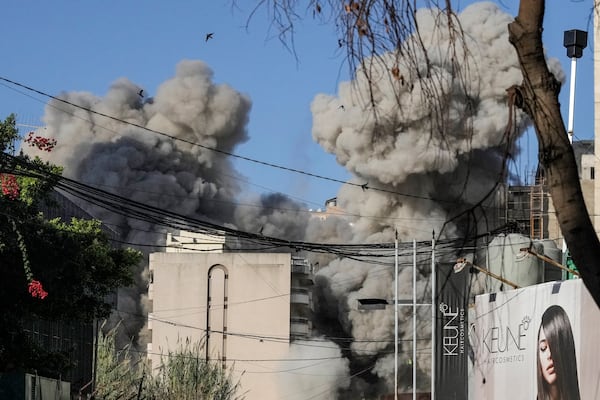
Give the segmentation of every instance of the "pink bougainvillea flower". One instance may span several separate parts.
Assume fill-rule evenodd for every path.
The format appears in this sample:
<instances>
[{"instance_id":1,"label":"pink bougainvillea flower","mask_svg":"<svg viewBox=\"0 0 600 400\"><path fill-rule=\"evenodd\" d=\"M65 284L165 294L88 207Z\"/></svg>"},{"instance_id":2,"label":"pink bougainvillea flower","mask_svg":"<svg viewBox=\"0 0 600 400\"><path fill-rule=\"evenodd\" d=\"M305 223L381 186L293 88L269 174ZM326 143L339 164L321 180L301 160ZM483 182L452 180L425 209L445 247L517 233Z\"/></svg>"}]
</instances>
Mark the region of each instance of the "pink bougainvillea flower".
<instances>
[{"instance_id":1,"label":"pink bougainvillea flower","mask_svg":"<svg viewBox=\"0 0 600 400\"><path fill-rule=\"evenodd\" d=\"M29 283L28 290L32 297L37 298L44 299L48 294L43 288L41 282L40 282L36 280L33 280Z\"/></svg>"},{"instance_id":2,"label":"pink bougainvillea flower","mask_svg":"<svg viewBox=\"0 0 600 400\"><path fill-rule=\"evenodd\" d=\"M15 176L11 174L0 174L0 184L3 195L12 200L19 198L20 193L20 189L17 180Z\"/></svg>"},{"instance_id":3,"label":"pink bougainvillea flower","mask_svg":"<svg viewBox=\"0 0 600 400\"><path fill-rule=\"evenodd\" d=\"M52 138L48 138L40 136L34 136L34 132L29 132L28 136L23 140L27 143L32 147L36 147L40 150L49 152L53 150L57 143L56 139Z\"/></svg>"}]
</instances>

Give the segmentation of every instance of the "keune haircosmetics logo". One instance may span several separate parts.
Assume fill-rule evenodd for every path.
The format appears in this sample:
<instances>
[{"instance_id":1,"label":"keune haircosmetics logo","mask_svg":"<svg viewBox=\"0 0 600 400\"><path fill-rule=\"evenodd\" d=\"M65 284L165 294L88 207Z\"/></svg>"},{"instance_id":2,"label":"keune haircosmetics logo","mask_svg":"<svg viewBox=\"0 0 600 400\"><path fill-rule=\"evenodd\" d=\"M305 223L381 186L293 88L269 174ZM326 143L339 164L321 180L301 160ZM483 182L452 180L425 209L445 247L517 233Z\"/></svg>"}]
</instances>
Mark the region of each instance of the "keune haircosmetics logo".
<instances>
[{"instance_id":1,"label":"keune haircosmetics logo","mask_svg":"<svg viewBox=\"0 0 600 400\"><path fill-rule=\"evenodd\" d=\"M442 327L441 331L443 356L457 356L465 353L465 309L457 307L452 308L447 304L443 302L439 304L439 310L442 316Z\"/></svg>"},{"instance_id":2,"label":"keune haircosmetics logo","mask_svg":"<svg viewBox=\"0 0 600 400\"><path fill-rule=\"evenodd\" d=\"M519 324L515 325L500 325L492 327L483 332L482 341L483 348L490 354L495 355L486 362L498 364L503 363L520 362L524 361L524 357L522 353L526 348L526 339L531 320L529 316L525 315Z\"/></svg>"}]
</instances>

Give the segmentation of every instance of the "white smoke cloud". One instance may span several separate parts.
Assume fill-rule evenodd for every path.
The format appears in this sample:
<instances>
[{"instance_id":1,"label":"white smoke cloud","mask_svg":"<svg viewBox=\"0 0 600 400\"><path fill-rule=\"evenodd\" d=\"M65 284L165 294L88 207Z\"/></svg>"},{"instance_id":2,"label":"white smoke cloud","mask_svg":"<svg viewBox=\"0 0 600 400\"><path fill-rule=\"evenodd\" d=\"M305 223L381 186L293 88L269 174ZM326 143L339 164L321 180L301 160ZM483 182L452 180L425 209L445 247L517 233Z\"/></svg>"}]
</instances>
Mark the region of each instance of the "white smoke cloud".
<instances>
[{"instance_id":1,"label":"white smoke cloud","mask_svg":"<svg viewBox=\"0 0 600 400\"><path fill-rule=\"evenodd\" d=\"M340 84L338 96L318 95L313 102L313 137L325 150L334 154L339 162L352 172L368 180L399 186L412 174L445 173L455 170L462 155L477 149L487 149L499 145L503 139L501 135L508 121L506 88L521 81L521 75L515 52L508 43L506 26L512 18L490 3L469 6L460 16L469 55L464 61L472 63L469 76L470 80L463 88L453 77L452 66L447 59L448 42L447 31L435 15L422 9L418 14L419 27L433 69L432 74L442 86L438 91L446 94L450 113L446 130L438 133L431 108L426 103L428 94L422 90L430 85L429 78L408 80L414 73L401 64L399 74L405 77L403 82L390 78L389 70L397 64L392 53L371 60L375 71L371 76L371 83L359 70L354 81ZM465 98L473 103L473 129L471 135L458 112L465 110ZM372 111L369 90L372 90L378 117ZM495 26L492 31L485 30L491 25Z\"/></svg>"},{"instance_id":2,"label":"white smoke cloud","mask_svg":"<svg viewBox=\"0 0 600 400\"><path fill-rule=\"evenodd\" d=\"M295 361L284 361L278 364L278 381L279 391L278 398L293 400L299 400L308 398L317 400L326 400L335 398L339 389L346 389L350 383L348 368L348 360L342 357L341 351L335 343L327 340L313 340L309 341L297 341L290 344L288 353L286 358ZM303 359L307 361L298 361Z\"/></svg>"},{"instance_id":3,"label":"white smoke cloud","mask_svg":"<svg viewBox=\"0 0 600 400\"><path fill-rule=\"evenodd\" d=\"M507 25L514 19L493 3L487 2L470 5L458 17L465 36L464 48L459 42L456 48L457 63L465 69L458 71L449 56L450 40L444 18L429 10L419 10L417 15L419 29L431 67L431 74L418 73L390 53L362 62L369 67L368 78L359 68L353 81L340 83L337 95L317 94L311 106L313 117L313 138L354 176L352 182L365 188L346 185L338 193L338 205L351 216L346 219L346 230L328 229L330 233L345 232L337 238L329 237L331 243L349 235L354 243L380 243L393 241L395 231L401 241L429 240L443 230L441 238L454 238L466 233L461 221L446 225L448 218L478 202L507 175L502 163L507 154L515 155L514 141L524 131L526 124L521 113L517 113L517 124L508 143L504 132L510 121L506 89L521 82L522 78L515 50L509 43ZM393 268L335 259L317 273L319 308L330 312L327 321L330 325L335 312L342 334L351 334L356 340L351 348L353 361L372 353L373 373L386 383L373 396L392 393L394 324L393 307L378 311L358 311L356 299L373 297L393 300ZM418 348L417 359L419 387L428 388L430 368L431 309L421 306L418 311L417 337ZM400 388L412 386L412 308L400 306ZM430 298L429 278L431 261L423 256L418 256L417 290L419 302L428 302ZM399 276L400 298L412 299L412 269L403 269ZM565 77L555 60L549 60L550 67L560 81ZM441 103L432 102L430 88L435 87ZM308 235L318 232L318 221L311 221ZM402 79L395 79L390 72L396 66ZM479 231L487 231L490 226L478 226ZM425 56L420 54L420 65L424 66Z\"/></svg>"},{"instance_id":4,"label":"white smoke cloud","mask_svg":"<svg viewBox=\"0 0 600 400\"><path fill-rule=\"evenodd\" d=\"M64 93L60 97L65 100L137 125L174 136L177 140L54 101L47 106L44 121L46 125L45 134L57 140L57 146L52 152L42 154L44 159L65 167L64 175L151 205L189 215L197 213L230 223L232 208L215 203L219 200L230 201L240 192L239 175L226 157L202 146L230 152L235 145L247 140L246 126L251 100L226 85L212 84L212 71L201 61L183 61L177 66L176 75L160 86L155 97L145 102L138 94L140 87L124 78L117 80L103 98L87 93Z\"/></svg>"},{"instance_id":5,"label":"white smoke cloud","mask_svg":"<svg viewBox=\"0 0 600 400\"><path fill-rule=\"evenodd\" d=\"M238 173L227 158L202 146L229 152L248 138L246 128L251 101L230 87L213 83L210 67L199 61L182 61L177 67L175 76L163 83L152 98L139 97L140 87L126 79L118 79L103 97L84 92L62 93L61 98L88 108L182 140L175 140L52 100L46 109L44 135L57 139L57 147L50 153L36 153L44 159L65 167L64 175L147 204L269 236L300 238L321 243L390 243L396 230L401 240L428 240L444 228L443 237L456 237L464 229L458 224L445 225L448 215L475 203L502 177L503 135L508 119L506 89L522 80L516 55L508 41L507 24L513 19L491 3L478 3L467 8L458 16L465 33L470 65L462 86L457 84L447 57L448 33L431 12L422 10L418 14L420 30L439 90L446 94L443 106L449 110L440 120L433 117L440 111L427 102L431 81L420 80L415 72L388 53L374 59L370 83L359 70L354 81L341 83L337 96L317 95L311 106L313 117L313 138L355 176L351 182L367 187L342 186L338 195L338 205L352 217L336 217L321 221L301 213L283 213L276 209L297 209L298 205L279 195L258 198L266 209L238 208L231 202L243 194ZM318 349L318 357L332 356L331 364L323 364L326 373L314 373L316 366L307 367L311 374L287 374L282 388L323 388L314 395L334 399L337 393L373 395L390 393L390 372L394 322L392 309L374 312L357 311L357 299L369 297L392 298L393 268L319 255L318 293L318 317L336 325L324 327L358 339L344 354L352 358L339 359L343 352L332 344L333 350L292 345L289 357L306 358ZM87 206L89 213L122 230L128 242L161 243L164 229ZM140 271L138 291L126 291L121 310L135 315L143 313L144 271ZM407 352L412 339L410 308L402 308L400 316L403 369L412 361ZM426 297L429 268L426 259L419 258L418 294ZM399 278L401 298L412 298L411 269L403 269ZM385 384L366 383L361 377L348 378L358 370L370 371ZM421 374L429 374L428 352L420 352L417 360ZM418 325L418 338L429 338L431 325L424 322ZM390 67L397 66L404 82L391 78ZM549 62L559 80L565 79L554 60ZM408 387L410 374L403 373L401 387ZM419 321L427 321L429 311L419 310ZM419 348L427 348L428 341L419 341ZM141 327L128 326L129 333ZM471 119L465 118L467 110L473 114ZM459 45L458 55L466 53Z\"/></svg>"},{"instance_id":6,"label":"white smoke cloud","mask_svg":"<svg viewBox=\"0 0 600 400\"><path fill-rule=\"evenodd\" d=\"M62 93L59 98L94 111L88 111L53 100L46 106L44 135L56 139L57 145L51 153L42 153L32 148L23 149L63 167L65 176L142 203L211 221L233 224L235 209L233 201L241 191L240 176L228 158L204 147L209 147L228 152L248 138L246 128L251 104L249 98L226 85L218 85L212 82L212 71L205 63L198 61L182 61L178 65L174 76L159 87L155 96L151 98L140 97L140 87L125 78L117 79L103 97L83 92ZM156 226L151 223L117 215L100 207L82 204L89 213L120 232L127 243L164 244L165 228ZM137 288L120 289L117 318L123 318L128 336L137 334L141 328L141 320L137 316L145 313L146 265L138 271ZM134 126L96 114L101 113L138 125ZM143 128L166 133L175 139L149 131Z\"/></svg>"}]
</instances>

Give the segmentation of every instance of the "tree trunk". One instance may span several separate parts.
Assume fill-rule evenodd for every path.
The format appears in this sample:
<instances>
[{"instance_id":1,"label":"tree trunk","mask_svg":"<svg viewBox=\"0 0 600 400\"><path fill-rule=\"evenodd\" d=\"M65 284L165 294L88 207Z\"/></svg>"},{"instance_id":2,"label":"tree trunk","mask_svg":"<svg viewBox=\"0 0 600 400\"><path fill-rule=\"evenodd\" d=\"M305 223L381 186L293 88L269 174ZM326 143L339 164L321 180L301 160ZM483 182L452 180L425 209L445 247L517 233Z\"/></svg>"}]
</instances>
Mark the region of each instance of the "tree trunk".
<instances>
[{"instance_id":1,"label":"tree trunk","mask_svg":"<svg viewBox=\"0 0 600 400\"><path fill-rule=\"evenodd\" d=\"M539 161L545 171L550 192L555 209L558 222L572 257L580 272L584 283L600 307L600 243L585 206L580 184L575 158L560 111L558 96L560 84L549 70L544 55L542 40L542 32L545 4L545 0L521 0L518 15L508 27L510 41L517 51L523 76L523 82L517 90L522 100L521 107L533 120L539 144Z\"/></svg>"}]
</instances>

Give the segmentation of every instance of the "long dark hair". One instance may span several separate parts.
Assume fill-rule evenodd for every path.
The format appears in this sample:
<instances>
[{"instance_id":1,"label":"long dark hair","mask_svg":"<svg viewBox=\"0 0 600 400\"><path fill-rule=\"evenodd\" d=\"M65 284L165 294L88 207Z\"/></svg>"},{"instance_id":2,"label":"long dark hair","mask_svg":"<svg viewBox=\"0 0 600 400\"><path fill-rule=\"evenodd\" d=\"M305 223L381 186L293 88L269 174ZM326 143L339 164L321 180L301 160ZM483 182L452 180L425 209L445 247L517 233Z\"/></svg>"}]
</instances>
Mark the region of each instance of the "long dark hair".
<instances>
[{"instance_id":1,"label":"long dark hair","mask_svg":"<svg viewBox=\"0 0 600 400\"><path fill-rule=\"evenodd\" d=\"M557 378L555 383L560 400L580 400L580 394L579 390L575 346L570 322L566 313L563 308L557 305L552 305L544 312L538 333L538 340L542 328L546 337L547 344L550 349L552 359L555 373ZM546 400L550 399L550 391L549 386L543 376L540 363L539 342L536 346L537 364L538 400Z\"/></svg>"}]
</instances>

